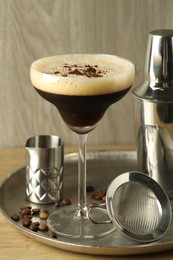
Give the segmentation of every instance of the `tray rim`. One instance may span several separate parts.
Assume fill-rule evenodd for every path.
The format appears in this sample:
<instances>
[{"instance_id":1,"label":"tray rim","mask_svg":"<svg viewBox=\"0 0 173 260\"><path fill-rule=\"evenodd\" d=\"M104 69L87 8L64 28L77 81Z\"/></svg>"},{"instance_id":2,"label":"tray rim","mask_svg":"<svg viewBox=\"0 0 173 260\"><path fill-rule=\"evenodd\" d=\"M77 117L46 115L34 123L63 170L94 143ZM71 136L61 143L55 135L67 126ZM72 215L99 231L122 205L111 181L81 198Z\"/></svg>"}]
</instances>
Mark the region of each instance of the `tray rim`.
<instances>
[{"instance_id":1,"label":"tray rim","mask_svg":"<svg viewBox=\"0 0 173 260\"><path fill-rule=\"evenodd\" d=\"M63 241L56 239L50 238L44 235L33 232L21 226L16 222L13 221L9 216L2 208L0 203L0 211L4 217L9 223L20 231L25 235L36 241L40 242L44 244L68 251L79 253L91 254L96 255L122 256L131 255L139 255L144 254L157 253L167 251L173 249L173 241L163 242L159 243L157 242L147 244L143 243L136 246L112 247L97 247L86 245L76 244L72 242L76 240L73 240L67 239L67 241ZM0 193L3 186L9 179L16 175L21 171L25 171L25 165L6 176L0 184ZM132 150L125 150L119 149L121 150L107 150L89 151L88 154L109 152L113 152L132 153L136 154L136 151ZM65 154L65 159L70 161L72 157L77 157L77 152L73 152ZM62 239L66 240L65 238Z\"/></svg>"}]
</instances>

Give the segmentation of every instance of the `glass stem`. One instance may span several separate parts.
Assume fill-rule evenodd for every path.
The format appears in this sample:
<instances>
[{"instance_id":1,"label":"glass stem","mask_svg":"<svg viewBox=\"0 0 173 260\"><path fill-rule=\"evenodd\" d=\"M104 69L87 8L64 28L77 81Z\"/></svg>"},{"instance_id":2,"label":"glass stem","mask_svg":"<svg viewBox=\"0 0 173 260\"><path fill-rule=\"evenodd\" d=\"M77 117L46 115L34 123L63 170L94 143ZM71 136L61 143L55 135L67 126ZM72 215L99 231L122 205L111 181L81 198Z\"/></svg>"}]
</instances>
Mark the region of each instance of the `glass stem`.
<instances>
[{"instance_id":1,"label":"glass stem","mask_svg":"<svg viewBox=\"0 0 173 260\"><path fill-rule=\"evenodd\" d=\"M76 214L77 219L78 218L87 218L87 214L86 195L86 152L87 138L87 134L77 134L78 144L78 206Z\"/></svg>"}]
</instances>

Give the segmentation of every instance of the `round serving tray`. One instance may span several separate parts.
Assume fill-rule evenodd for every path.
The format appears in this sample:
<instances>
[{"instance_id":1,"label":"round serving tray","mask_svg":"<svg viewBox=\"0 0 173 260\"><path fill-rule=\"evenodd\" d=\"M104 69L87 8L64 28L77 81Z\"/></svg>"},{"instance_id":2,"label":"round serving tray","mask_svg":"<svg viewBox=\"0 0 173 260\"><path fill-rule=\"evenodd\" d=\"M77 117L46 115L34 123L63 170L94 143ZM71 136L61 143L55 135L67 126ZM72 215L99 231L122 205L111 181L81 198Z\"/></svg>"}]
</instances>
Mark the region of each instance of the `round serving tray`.
<instances>
[{"instance_id":1,"label":"round serving tray","mask_svg":"<svg viewBox=\"0 0 173 260\"><path fill-rule=\"evenodd\" d=\"M116 230L111 234L101 238L88 240L72 239L64 237L50 238L45 232L34 232L24 227L21 222L14 222L11 218L11 214L19 212L21 206L29 206L37 208L47 209L50 213L58 209L53 206L55 205L40 205L34 204L25 199L25 167L13 173L3 181L0 187L0 208L2 213L9 222L24 233L26 235L33 239L45 244L62 249L82 253L102 255L132 255L165 251L173 248L173 226L172 222L168 231L160 240L150 243L140 243L126 237ZM91 185L95 187L96 190L107 188L114 178L120 174L129 171L137 170L136 155L136 151L113 150L104 151L88 152L87 157L88 161L87 166L87 185ZM64 196L71 199L74 206L77 202L77 153L65 154L64 179ZM88 200L93 200L88 193Z\"/></svg>"}]
</instances>

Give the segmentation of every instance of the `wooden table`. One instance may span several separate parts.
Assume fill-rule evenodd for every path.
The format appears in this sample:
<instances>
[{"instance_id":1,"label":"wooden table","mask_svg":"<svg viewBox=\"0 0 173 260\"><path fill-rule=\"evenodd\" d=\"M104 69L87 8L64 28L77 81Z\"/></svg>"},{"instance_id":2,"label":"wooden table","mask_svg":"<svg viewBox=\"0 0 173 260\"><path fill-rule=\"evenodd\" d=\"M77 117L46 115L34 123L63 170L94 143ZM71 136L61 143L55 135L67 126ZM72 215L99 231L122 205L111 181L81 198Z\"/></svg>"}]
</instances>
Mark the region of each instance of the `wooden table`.
<instances>
[{"instance_id":1,"label":"wooden table","mask_svg":"<svg viewBox=\"0 0 173 260\"><path fill-rule=\"evenodd\" d=\"M94 259L141 259L147 259L145 260L154 259L173 259L173 250L171 251L155 254L144 255L134 256L123 256L125 257L117 256L102 256L88 255L70 252L48 246L38 242L26 236L13 226L0 214L0 259L2 260L6 259L10 260L17 259L27 260L36 259L49 259L53 260L64 259L70 260L77 259L87 259L85 260ZM24 148L12 148L10 149L0 149L0 182L7 176L16 170L22 167L26 164L26 156ZM68 152L74 150L73 148L66 148L65 151ZM106 147L107 150L111 147ZM96 147L91 149L97 149Z\"/></svg>"}]
</instances>

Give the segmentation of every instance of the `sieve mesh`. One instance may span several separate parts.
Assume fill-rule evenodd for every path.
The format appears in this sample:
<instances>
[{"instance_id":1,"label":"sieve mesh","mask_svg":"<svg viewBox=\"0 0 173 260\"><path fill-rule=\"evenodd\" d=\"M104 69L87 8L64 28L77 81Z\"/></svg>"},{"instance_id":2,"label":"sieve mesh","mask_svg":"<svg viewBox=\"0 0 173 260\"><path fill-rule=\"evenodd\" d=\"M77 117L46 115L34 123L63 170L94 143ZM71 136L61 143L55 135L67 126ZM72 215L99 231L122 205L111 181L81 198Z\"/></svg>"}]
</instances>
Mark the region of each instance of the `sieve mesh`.
<instances>
[{"instance_id":1,"label":"sieve mesh","mask_svg":"<svg viewBox=\"0 0 173 260\"><path fill-rule=\"evenodd\" d=\"M125 235L137 241L144 242L150 242L155 241L162 237L167 231L170 225L172 217L172 211L171 204L167 195L157 182L150 177L142 173L138 172L127 172L116 177L111 183L108 188L106 196L106 210L103 204L89 207L89 215L90 220L97 224L103 224L112 222L117 229ZM99 218L100 214L99 215L99 210L107 212L110 220L104 220ZM93 211L95 208L95 212Z\"/></svg>"},{"instance_id":2,"label":"sieve mesh","mask_svg":"<svg viewBox=\"0 0 173 260\"><path fill-rule=\"evenodd\" d=\"M144 185L137 183L125 183L118 188L115 193L113 199L113 206L114 216L119 223L121 223L121 226L130 232L134 234L145 235L154 231L158 226L161 220L162 216L162 209L160 203L154 193Z\"/></svg>"}]
</instances>

